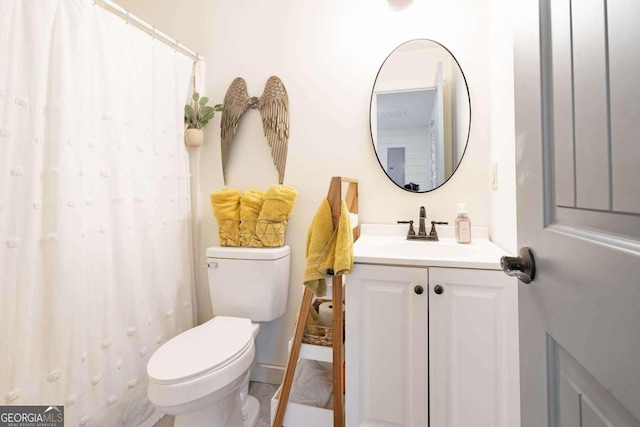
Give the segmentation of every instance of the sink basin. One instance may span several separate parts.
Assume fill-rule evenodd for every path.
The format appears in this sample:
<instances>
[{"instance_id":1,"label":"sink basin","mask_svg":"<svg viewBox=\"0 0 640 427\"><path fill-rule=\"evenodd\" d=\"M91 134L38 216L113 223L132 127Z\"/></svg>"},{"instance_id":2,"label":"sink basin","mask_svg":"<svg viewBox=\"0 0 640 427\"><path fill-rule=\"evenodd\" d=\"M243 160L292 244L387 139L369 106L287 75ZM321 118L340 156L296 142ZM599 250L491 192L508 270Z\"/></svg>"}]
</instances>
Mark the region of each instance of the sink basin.
<instances>
[{"instance_id":1,"label":"sink basin","mask_svg":"<svg viewBox=\"0 0 640 427\"><path fill-rule=\"evenodd\" d=\"M383 225L367 226L363 223L362 228L363 233L354 245L354 259L356 263L435 267L500 269L500 258L507 253L499 247L488 240L486 233L477 232L470 244L458 244L453 237L453 227L439 227L440 241L406 240L406 228L393 225Z\"/></svg>"},{"instance_id":2,"label":"sink basin","mask_svg":"<svg viewBox=\"0 0 640 427\"><path fill-rule=\"evenodd\" d=\"M442 240L434 242L425 241L409 240L394 242L380 243L379 250L384 253L392 254L395 256L405 256L403 257L438 259L474 255L481 255L481 249L473 243L469 244L459 244L452 240Z\"/></svg>"}]
</instances>

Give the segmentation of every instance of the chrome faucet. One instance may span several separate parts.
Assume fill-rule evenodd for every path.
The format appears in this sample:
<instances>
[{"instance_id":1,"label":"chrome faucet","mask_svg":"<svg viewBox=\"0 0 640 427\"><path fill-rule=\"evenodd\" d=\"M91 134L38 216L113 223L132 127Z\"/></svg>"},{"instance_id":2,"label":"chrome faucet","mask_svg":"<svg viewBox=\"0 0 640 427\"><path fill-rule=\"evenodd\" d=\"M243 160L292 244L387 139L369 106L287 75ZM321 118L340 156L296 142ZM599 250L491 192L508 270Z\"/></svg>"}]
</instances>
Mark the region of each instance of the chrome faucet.
<instances>
[{"instance_id":1,"label":"chrome faucet","mask_svg":"<svg viewBox=\"0 0 640 427\"><path fill-rule=\"evenodd\" d=\"M420 206L419 223L418 237L426 236L427 235L425 226L426 212L424 206Z\"/></svg>"}]
</instances>

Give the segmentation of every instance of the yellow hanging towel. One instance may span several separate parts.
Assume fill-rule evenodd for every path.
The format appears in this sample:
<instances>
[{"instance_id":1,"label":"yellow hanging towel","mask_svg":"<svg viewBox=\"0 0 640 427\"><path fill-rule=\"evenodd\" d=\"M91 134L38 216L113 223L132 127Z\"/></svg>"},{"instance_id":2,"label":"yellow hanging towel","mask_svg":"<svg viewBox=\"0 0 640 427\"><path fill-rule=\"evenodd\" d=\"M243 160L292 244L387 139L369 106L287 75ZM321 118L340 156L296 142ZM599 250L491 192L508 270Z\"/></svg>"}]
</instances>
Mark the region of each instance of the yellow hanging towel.
<instances>
[{"instance_id":1,"label":"yellow hanging towel","mask_svg":"<svg viewBox=\"0 0 640 427\"><path fill-rule=\"evenodd\" d=\"M304 275L304 284L319 297L326 295L326 278L351 273L353 266L353 233L350 222L349 213L345 201L341 200L341 212L338 225L334 230L329 200L324 198L313 219L308 232L306 250L306 265ZM307 321L307 332L317 335L317 328L312 327L319 324L318 315L312 306Z\"/></svg>"}]
</instances>

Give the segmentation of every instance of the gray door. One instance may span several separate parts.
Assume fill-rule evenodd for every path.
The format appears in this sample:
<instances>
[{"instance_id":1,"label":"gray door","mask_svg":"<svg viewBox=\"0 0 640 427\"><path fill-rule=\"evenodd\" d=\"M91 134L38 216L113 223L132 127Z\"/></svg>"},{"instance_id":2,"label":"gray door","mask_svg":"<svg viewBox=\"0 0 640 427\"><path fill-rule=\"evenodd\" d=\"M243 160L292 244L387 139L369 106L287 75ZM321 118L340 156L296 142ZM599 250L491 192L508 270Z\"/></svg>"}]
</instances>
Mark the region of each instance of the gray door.
<instances>
[{"instance_id":1,"label":"gray door","mask_svg":"<svg viewBox=\"0 0 640 427\"><path fill-rule=\"evenodd\" d=\"M640 0L520 0L514 10L514 39L518 231L518 245L530 247L536 256L538 276L530 285L519 285L521 393L522 426L640 426L640 180L637 175L640 161Z\"/></svg>"},{"instance_id":2,"label":"gray door","mask_svg":"<svg viewBox=\"0 0 640 427\"><path fill-rule=\"evenodd\" d=\"M398 185L402 187L405 185L405 147L397 147L393 148L387 148L387 172L390 178Z\"/></svg>"}]
</instances>

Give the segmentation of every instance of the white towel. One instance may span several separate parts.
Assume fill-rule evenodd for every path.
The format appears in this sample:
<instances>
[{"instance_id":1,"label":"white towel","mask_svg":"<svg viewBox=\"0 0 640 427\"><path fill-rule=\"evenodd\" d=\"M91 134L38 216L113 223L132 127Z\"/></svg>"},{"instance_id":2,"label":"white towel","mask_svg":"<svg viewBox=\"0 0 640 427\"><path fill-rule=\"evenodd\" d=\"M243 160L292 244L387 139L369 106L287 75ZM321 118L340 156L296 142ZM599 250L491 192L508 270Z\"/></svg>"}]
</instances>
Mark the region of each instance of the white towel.
<instances>
[{"instance_id":1,"label":"white towel","mask_svg":"<svg viewBox=\"0 0 640 427\"><path fill-rule=\"evenodd\" d=\"M331 396L333 384L331 375L316 361L305 359L301 359L297 366L295 373L290 396L290 402L316 407L325 408L327 405Z\"/></svg>"}]
</instances>

